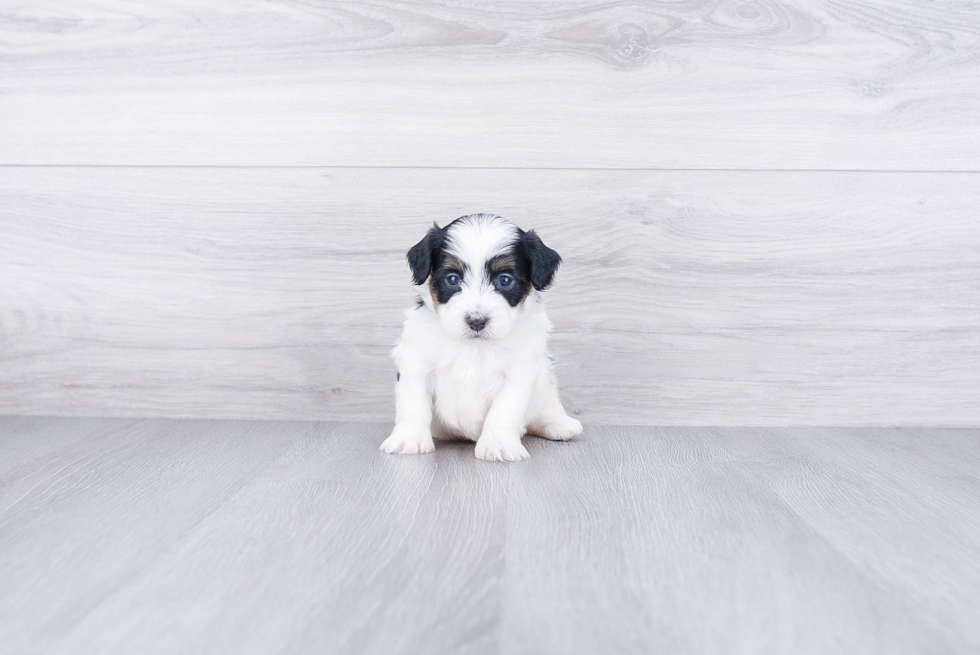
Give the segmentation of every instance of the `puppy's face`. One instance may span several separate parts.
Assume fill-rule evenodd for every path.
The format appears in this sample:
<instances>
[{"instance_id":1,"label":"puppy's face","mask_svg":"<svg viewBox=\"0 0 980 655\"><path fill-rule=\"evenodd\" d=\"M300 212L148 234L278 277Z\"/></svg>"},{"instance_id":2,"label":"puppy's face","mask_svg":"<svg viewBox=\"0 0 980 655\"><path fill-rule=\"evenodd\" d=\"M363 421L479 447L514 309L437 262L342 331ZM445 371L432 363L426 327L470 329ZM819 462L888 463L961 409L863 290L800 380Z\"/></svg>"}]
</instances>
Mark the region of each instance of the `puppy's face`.
<instances>
[{"instance_id":1,"label":"puppy's face","mask_svg":"<svg viewBox=\"0 0 980 655\"><path fill-rule=\"evenodd\" d=\"M544 245L533 230L526 232L501 217L491 214L472 214L455 220L444 228L434 225L422 240L409 251L407 256L416 285L427 285L427 289L419 291L424 303L435 311L446 333L460 339L502 340L509 334L526 309L526 301L533 289L542 290L548 287L561 260L558 253Z\"/></svg>"}]
</instances>

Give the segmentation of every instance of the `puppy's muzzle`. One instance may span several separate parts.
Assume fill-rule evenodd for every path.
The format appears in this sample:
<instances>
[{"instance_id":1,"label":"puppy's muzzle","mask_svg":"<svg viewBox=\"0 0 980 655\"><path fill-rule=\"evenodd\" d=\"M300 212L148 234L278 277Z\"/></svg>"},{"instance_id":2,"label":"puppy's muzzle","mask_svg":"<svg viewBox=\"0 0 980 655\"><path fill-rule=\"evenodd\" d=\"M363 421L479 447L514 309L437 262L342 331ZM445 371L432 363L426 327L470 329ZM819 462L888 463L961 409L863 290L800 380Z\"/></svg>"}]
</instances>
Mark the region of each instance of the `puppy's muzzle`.
<instances>
[{"instance_id":1,"label":"puppy's muzzle","mask_svg":"<svg viewBox=\"0 0 980 655\"><path fill-rule=\"evenodd\" d=\"M481 332L486 326L489 320L488 316L481 314L471 313L473 314L467 314L465 318L467 324L474 332Z\"/></svg>"}]
</instances>

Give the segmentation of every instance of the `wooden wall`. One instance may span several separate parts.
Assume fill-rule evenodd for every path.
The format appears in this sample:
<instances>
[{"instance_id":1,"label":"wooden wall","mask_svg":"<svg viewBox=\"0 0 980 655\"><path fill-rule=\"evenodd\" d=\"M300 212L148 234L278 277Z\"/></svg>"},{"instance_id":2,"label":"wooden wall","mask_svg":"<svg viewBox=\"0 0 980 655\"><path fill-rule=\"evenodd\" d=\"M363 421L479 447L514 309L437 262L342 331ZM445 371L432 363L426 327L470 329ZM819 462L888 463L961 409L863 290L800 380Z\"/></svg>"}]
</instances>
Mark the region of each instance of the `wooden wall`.
<instances>
[{"instance_id":1,"label":"wooden wall","mask_svg":"<svg viewBox=\"0 0 980 655\"><path fill-rule=\"evenodd\" d=\"M413 294L404 254L430 224L475 211L494 211L540 233L566 260L549 299L562 393L570 410L589 423L977 425L980 407L980 5L969 2L864 1L508 2L128 2L97 0L67 4L44 0L0 11L0 414L32 414L392 420L393 372L389 352Z\"/></svg>"}]
</instances>

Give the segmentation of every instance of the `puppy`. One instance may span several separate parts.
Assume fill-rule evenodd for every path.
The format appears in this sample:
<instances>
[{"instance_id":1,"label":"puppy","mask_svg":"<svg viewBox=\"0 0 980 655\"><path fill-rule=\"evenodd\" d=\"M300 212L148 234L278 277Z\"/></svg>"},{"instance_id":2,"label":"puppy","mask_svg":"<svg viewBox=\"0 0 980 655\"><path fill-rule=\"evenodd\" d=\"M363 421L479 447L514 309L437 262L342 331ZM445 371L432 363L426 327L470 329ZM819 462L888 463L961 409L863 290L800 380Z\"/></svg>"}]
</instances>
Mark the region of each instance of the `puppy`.
<instances>
[{"instance_id":1,"label":"puppy","mask_svg":"<svg viewBox=\"0 0 980 655\"><path fill-rule=\"evenodd\" d=\"M437 224L406 254L419 295L416 307L407 310L401 339L392 352L396 365L396 425L380 448L387 453L417 454L434 451L434 438L475 440L475 457L486 460L515 461L530 457L520 439L526 433L554 440L567 440L581 433L582 423L567 415L559 399L557 382L546 344L551 327L540 292L549 287L562 258L545 245L533 230L526 232L495 214L472 214L457 219L442 229Z\"/></svg>"}]
</instances>

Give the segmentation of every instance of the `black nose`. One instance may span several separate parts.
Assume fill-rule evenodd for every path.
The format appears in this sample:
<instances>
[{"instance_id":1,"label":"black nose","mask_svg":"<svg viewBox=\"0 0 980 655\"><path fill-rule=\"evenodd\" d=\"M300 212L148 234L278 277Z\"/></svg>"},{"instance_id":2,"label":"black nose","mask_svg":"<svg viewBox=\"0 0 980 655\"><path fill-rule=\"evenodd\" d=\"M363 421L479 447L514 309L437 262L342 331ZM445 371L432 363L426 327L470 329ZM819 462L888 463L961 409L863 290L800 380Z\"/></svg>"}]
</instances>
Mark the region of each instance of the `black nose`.
<instances>
[{"instance_id":1,"label":"black nose","mask_svg":"<svg viewBox=\"0 0 980 655\"><path fill-rule=\"evenodd\" d=\"M489 318L486 316L479 314L468 314L466 317L466 322L472 330L479 332L483 330L488 322Z\"/></svg>"}]
</instances>

